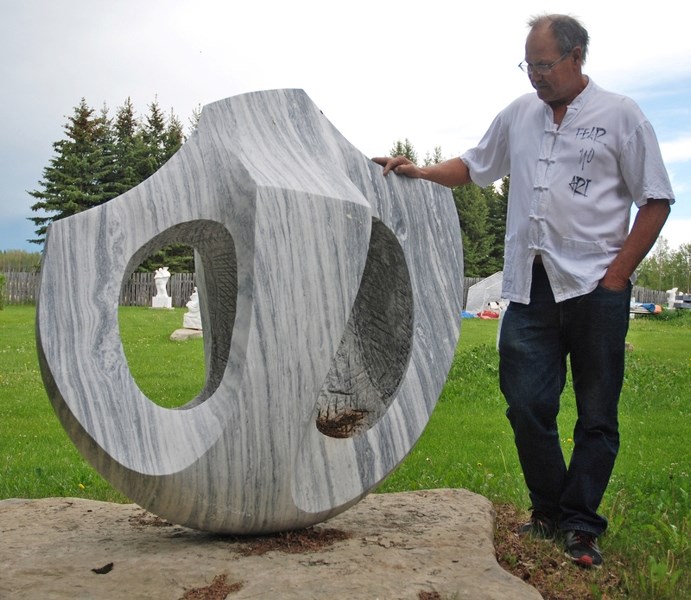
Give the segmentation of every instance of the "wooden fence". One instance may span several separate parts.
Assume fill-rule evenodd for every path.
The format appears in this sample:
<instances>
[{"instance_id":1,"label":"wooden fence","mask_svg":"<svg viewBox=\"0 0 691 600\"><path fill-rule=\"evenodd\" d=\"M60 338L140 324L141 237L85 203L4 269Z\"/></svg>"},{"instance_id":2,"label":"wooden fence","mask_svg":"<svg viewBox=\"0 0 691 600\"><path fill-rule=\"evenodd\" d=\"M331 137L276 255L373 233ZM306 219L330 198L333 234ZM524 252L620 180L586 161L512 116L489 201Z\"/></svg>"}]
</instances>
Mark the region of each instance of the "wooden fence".
<instances>
[{"instance_id":1,"label":"wooden fence","mask_svg":"<svg viewBox=\"0 0 691 600\"><path fill-rule=\"evenodd\" d=\"M4 288L2 291L5 305L12 304L33 304L36 300L36 292L38 287L39 273L35 272L3 272L5 279Z\"/></svg>"},{"instance_id":2,"label":"wooden fence","mask_svg":"<svg viewBox=\"0 0 691 600\"><path fill-rule=\"evenodd\" d=\"M37 299L37 293L40 275L35 272L4 272L5 279L4 294L5 304L34 304ZM151 299L156 293L156 288L154 280L154 273L134 273L126 284L122 285L119 301L120 306L151 306ZM179 273L171 275L167 288L174 307L184 307L189 300L194 288L194 273Z\"/></svg>"},{"instance_id":3,"label":"wooden fence","mask_svg":"<svg viewBox=\"0 0 691 600\"><path fill-rule=\"evenodd\" d=\"M4 274L6 279L4 292L5 304L32 304L36 302L39 274L31 272L8 272ZM121 306L151 306L151 300L156 292L154 273L134 273L126 284L122 286L119 302ZM172 299L172 306L177 307L184 307L189 300L194 288L194 273L173 273L168 284L168 292ZM665 307L667 303L666 293L662 291L652 290L638 286L634 286L632 296L636 302L658 304ZM464 278L464 297L463 306L466 305L468 288L484 278Z\"/></svg>"},{"instance_id":4,"label":"wooden fence","mask_svg":"<svg viewBox=\"0 0 691 600\"><path fill-rule=\"evenodd\" d=\"M126 284L122 286L119 302L120 306L151 306L151 300L156 293L156 286L154 280L154 273L134 273ZM184 307L189 300L194 290L194 273L177 273L170 276L167 288L172 301L173 307Z\"/></svg>"},{"instance_id":5,"label":"wooden fence","mask_svg":"<svg viewBox=\"0 0 691 600\"><path fill-rule=\"evenodd\" d=\"M635 302L656 304L667 308L668 303L667 296L665 291L652 290L638 286L634 286L632 293L632 302L635 298Z\"/></svg>"}]
</instances>

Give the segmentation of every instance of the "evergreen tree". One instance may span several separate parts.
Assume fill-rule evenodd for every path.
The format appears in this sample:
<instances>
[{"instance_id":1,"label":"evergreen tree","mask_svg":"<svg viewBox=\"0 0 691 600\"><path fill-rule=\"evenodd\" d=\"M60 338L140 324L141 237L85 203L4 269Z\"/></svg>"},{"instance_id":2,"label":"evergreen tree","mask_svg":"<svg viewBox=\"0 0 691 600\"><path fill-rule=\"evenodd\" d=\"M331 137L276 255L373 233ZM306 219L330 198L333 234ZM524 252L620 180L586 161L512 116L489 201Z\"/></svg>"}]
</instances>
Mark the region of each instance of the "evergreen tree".
<instances>
[{"instance_id":1,"label":"evergreen tree","mask_svg":"<svg viewBox=\"0 0 691 600\"><path fill-rule=\"evenodd\" d=\"M427 153L423 162L423 166L428 166L440 163L444 161L441 150L441 146L436 146L432 155Z\"/></svg>"},{"instance_id":2,"label":"evergreen tree","mask_svg":"<svg viewBox=\"0 0 691 600\"><path fill-rule=\"evenodd\" d=\"M184 244L173 244L160 249L145 259L137 269L138 272L152 272L163 266L167 266L172 273L193 273L195 269L194 256L194 248Z\"/></svg>"},{"instance_id":3,"label":"evergreen tree","mask_svg":"<svg viewBox=\"0 0 691 600\"><path fill-rule=\"evenodd\" d=\"M128 97L123 105L117 109L114 125L116 163L114 167L113 178L115 187L120 195L138 184L150 174L150 166L148 160L148 149L144 141L131 99Z\"/></svg>"},{"instance_id":4,"label":"evergreen tree","mask_svg":"<svg viewBox=\"0 0 691 600\"><path fill-rule=\"evenodd\" d=\"M149 112L146 117L141 131L144 144L146 146L147 152L141 165L140 173L142 176L142 180L147 178L162 166L169 156L166 154L170 151L166 146L166 124L164 115L156 99L149 106Z\"/></svg>"},{"instance_id":5,"label":"evergreen tree","mask_svg":"<svg viewBox=\"0 0 691 600\"><path fill-rule=\"evenodd\" d=\"M105 104L99 115L82 99L65 125L65 138L53 144L55 154L43 173L43 179L39 182L40 188L28 193L38 200L31 209L44 214L30 218L36 226L37 238L31 241L40 244L44 242L47 227L52 222L98 205L124 193L150 176L168 160L184 144L184 132L180 121L172 111L167 121L156 100L149 107L149 113L143 123L138 120L130 98L117 111L115 119L110 119ZM193 250L190 246L176 245L161 250L143 264L140 270L150 270L165 265L176 271L190 271L194 269Z\"/></svg>"},{"instance_id":6,"label":"evergreen tree","mask_svg":"<svg viewBox=\"0 0 691 600\"><path fill-rule=\"evenodd\" d=\"M509 187L510 181L508 176L502 178L500 188L498 192L494 185L484 189L487 200L489 212L488 213L488 232L492 238L492 246L487 263L487 269L494 273L503 269L506 226Z\"/></svg>"},{"instance_id":7,"label":"evergreen tree","mask_svg":"<svg viewBox=\"0 0 691 600\"><path fill-rule=\"evenodd\" d=\"M167 122L156 100L149 107L149 111L141 132L141 137L147 152L142 171L147 177L154 173L178 151L184 142L184 135L183 126L172 110ZM139 267L138 271L149 272L166 265L172 272L194 272L194 249L190 246L182 244L174 244L161 249L144 261Z\"/></svg>"},{"instance_id":8,"label":"evergreen tree","mask_svg":"<svg viewBox=\"0 0 691 600\"><path fill-rule=\"evenodd\" d=\"M493 239L488 230L488 220L489 210L485 193L482 188L473 183L453 188L453 195L461 226L464 257L464 269L466 277L485 277L492 274L494 270L488 263L493 244Z\"/></svg>"},{"instance_id":9,"label":"evergreen tree","mask_svg":"<svg viewBox=\"0 0 691 600\"><path fill-rule=\"evenodd\" d=\"M29 241L39 244L43 244L47 227L51 222L77 213L108 200L112 195L104 184L112 164L107 115L95 116L94 110L87 105L86 101L83 97L65 125L66 138L53 143L55 154L43 172L43 179L38 183L42 189L30 191L30 195L39 201L30 207L35 212L42 211L46 216L29 217L36 226L37 238Z\"/></svg>"},{"instance_id":10,"label":"evergreen tree","mask_svg":"<svg viewBox=\"0 0 691 600\"><path fill-rule=\"evenodd\" d=\"M199 121L201 117L202 109L201 105L198 105L193 111L192 115L189 119L189 124L192 132L198 127Z\"/></svg>"},{"instance_id":11,"label":"evergreen tree","mask_svg":"<svg viewBox=\"0 0 691 600\"><path fill-rule=\"evenodd\" d=\"M100 183L101 199L98 203L99 204L117 196L125 190L119 185L117 173L119 162L119 158L117 154L116 137L114 133L113 122L110 118L107 106L104 104L101 110L100 119L102 125L100 135L95 141L100 150L102 158L102 168L99 183Z\"/></svg>"},{"instance_id":12,"label":"evergreen tree","mask_svg":"<svg viewBox=\"0 0 691 600\"><path fill-rule=\"evenodd\" d=\"M162 159L164 163L172 157L180 148L184 142L184 129L179 119L171 109L171 112L166 126L163 143L163 148Z\"/></svg>"},{"instance_id":13,"label":"evergreen tree","mask_svg":"<svg viewBox=\"0 0 691 600\"><path fill-rule=\"evenodd\" d=\"M389 152L389 156L404 156L412 162L417 165L418 163L417 153L416 153L412 144L407 137L404 142L397 140L394 145Z\"/></svg>"}]
</instances>

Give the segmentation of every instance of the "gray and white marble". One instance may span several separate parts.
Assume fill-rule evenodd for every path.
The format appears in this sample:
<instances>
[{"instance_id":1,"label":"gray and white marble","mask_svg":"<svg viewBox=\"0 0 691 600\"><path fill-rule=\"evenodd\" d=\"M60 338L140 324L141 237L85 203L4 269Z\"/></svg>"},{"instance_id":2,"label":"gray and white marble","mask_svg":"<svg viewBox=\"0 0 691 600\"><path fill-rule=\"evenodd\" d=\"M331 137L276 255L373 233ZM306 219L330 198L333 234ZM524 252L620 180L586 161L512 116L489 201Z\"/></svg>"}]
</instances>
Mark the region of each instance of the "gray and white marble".
<instances>
[{"instance_id":1,"label":"gray and white marble","mask_svg":"<svg viewBox=\"0 0 691 600\"><path fill-rule=\"evenodd\" d=\"M422 433L446 379L460 332L462 300L462 252L458 222L450 190L427 182L381 175L381 168L351 146L302 90L276 90L240 95L205 106L196 132L169 162L142 184L106 204L51 224L47 237L37 311L37 342L43 378L56 413L77 447L102 475L136 503L166 519L198 529L239 534L270 532L307 526L329 518L359 501L400 463ZM195 246L207 371L206 382L198 397L180 409L165 409L150 401L138 388L129 369L119 333L117 298L122 284L146 256L172 242Z\"/></svg>"}]
</instances>

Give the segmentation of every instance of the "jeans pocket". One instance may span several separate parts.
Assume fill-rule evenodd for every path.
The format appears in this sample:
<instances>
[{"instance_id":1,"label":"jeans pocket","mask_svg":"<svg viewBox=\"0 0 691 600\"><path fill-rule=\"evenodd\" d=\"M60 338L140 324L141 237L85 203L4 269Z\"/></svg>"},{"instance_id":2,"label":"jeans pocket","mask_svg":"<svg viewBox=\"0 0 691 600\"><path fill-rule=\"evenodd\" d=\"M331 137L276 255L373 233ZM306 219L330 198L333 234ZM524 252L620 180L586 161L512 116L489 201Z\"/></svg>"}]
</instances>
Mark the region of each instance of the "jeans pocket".
<instances>
[{"instance_id":1,"label":"jeans pocket","mask_svg":"<svg viewBox=\"0 0 691 600\"><path fill-rule=\"evenodd\" d=\"M593 308L598 307L603 310L612 317L617 313L625 314L627 319L630 308L630 302L633 285L629 282L626 288L622 290L614 290L604 287L600 284L589 294L583 297L587 305L589 305Z\"/></svg>"}]
</instances>

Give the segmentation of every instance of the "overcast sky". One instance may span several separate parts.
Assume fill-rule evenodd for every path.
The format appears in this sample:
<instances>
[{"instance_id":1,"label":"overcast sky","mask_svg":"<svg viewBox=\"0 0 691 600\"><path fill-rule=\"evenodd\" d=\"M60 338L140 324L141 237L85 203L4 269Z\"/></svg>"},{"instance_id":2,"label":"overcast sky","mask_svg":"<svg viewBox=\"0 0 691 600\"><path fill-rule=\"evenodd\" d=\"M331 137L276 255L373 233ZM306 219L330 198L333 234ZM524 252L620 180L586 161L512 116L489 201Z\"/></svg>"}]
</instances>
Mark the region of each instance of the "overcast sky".
<instances>
[{"instance_id":1,"label":"overcast sky","mask_svg":"<svg viewBox=\"0 0 691 600\"><path fill-rule=\"evenodd\" d=\"M386 155L397 139L409 138L421 158L439 145L445 158L460 154L478 141L496 113L518 95L531 91L528 79L516 66L523 58L527 18L545 12L566 12L582 19L592 38L586 71L600 86L628 95L638 102L655 127L678 200L662 235L674 246L691 241L691 37L679 3L661 0L652 4L630 4L626 10L601 0L458 2L443 0L380 2L366 0L332 3L325 0L195 0L0 0L0 83L0 114L4 120L0 142L0 250L40 248L25 241L34 236L29 190L37 189L43 170L53 154L52 143L63 137L63 126L82 97L95 109L107 104L112 116L129 96L141 117L155 98L167 113L172 109L186 125L195 108L229 96L262 89L303 88L331 122L354 145L367 156Z\"/></svg>"}]
</instances>

